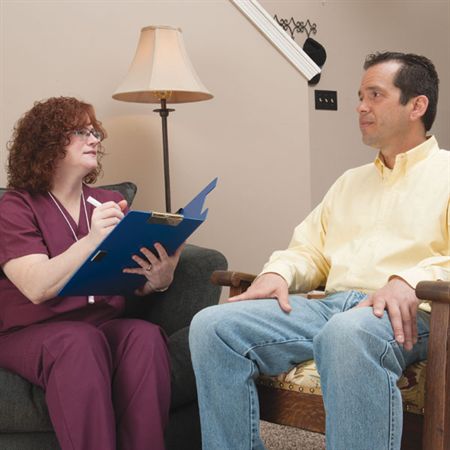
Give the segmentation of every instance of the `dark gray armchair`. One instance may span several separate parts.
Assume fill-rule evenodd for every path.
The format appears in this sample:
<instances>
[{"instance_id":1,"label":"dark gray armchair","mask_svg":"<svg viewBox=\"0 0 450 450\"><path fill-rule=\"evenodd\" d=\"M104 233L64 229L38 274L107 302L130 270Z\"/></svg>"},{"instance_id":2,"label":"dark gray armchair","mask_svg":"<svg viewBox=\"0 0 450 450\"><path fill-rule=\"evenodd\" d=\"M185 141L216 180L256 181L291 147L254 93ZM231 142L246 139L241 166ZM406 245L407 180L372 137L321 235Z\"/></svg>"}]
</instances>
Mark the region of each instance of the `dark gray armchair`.
<instances>
[{"instance_id":1,"label":"dark gray armchair","mask_svg":"<svg viewBox=\"0 0 450 450\"><path fill-rule=\"evenodd\" d=\"M188 343L188 328L194 314L205 307L218 303L221 289L209 283L212 271L226 269L227 263L223 255L217 251L191 245L187 245L181 256L180 261L175 273L174 281L169 290L163 293L153 294L150 298L132 297L127 299L126 316L147 320L160 325L167 333L172 366L172 397L169 423L166 433L166 442L167 450L189 449L194 450L201 448L200 428L194 375L191 364ZM55 450L59 448L48 414L43 391L20 377L4 369L0 369L0 450ZM136 189L132 183L108 186L123 193L130 204ZM0 188L0 198L5 191Z\"/></svg>"}]
</instances>

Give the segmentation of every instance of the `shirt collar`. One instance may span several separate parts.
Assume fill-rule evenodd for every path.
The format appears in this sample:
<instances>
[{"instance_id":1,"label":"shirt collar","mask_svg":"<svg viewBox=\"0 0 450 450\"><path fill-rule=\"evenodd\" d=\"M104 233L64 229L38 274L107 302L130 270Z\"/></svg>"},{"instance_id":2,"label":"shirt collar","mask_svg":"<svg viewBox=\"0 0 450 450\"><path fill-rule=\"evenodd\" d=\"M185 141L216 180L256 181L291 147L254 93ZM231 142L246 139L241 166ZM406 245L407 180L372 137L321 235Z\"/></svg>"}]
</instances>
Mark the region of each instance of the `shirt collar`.
<instances>
[{"instance_id":1,"label":"shirt collar","mask_svg":"<svg viewBox=\"0 0 450 450\"><path fill-rule=\"evenodd\" d=\"M374 162L375 166L382 175L389 172L404 168L404 170L408 170L421 161L427 158L439 150L438 142L434 136L429 136L424 142L413 148L405 152L396 155L395 161L393 169L389 169L384 163L381 155L379 152Z\"/></svg>"}]
</instances>

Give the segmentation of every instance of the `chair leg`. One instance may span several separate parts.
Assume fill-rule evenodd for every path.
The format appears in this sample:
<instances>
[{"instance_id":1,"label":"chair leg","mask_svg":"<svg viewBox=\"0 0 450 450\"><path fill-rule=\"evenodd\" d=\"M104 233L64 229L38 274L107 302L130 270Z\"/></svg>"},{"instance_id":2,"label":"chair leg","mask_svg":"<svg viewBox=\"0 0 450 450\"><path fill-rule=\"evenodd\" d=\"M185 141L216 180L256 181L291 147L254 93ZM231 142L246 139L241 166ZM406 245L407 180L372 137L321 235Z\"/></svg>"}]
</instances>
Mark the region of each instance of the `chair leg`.
<instances>
[{"instance_id":1,"label":"chair leg","mask_svg":"<svg viewBox=\"0 0 450 450\"><path fill-rule=\"evenodd\" d=\"M448 332L450 324L450 305L434 302L431 315L430 328L430 335L427 360L426 391L425 402L425 418L423 444L423 450L448 450L450 447L450 397L449 393L450 379L450 354L447 350L450 344L450 337Z\"/></svg>"},{"instance_id":2,"label":"chair leg","mask_svg":"<svg viewBox=\"0 0 450 450\"><path fill-rule=\"evenodd\" d=\"M424 415L416 414L408 412L404 412L403 429L402 437L401 450L423 450L422 441L423 437L423 433Z\"/></svg>"}]
</instances>

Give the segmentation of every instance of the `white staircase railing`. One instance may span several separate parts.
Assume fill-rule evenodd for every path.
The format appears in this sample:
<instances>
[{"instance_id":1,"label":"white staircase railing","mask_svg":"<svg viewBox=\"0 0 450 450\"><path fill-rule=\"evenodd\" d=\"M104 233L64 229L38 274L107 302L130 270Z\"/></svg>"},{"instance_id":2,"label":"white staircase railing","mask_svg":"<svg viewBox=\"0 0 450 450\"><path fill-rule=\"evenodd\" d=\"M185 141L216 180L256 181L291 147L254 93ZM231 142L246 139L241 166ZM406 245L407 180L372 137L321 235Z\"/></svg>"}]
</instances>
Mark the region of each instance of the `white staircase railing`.
<instances>
[{"instance_id":1,"label":"white staircase railing","mask_svg":"<svg viewBox=\"0 0 450 450\"><path fill-rule=\"evenodd\" d=\"M288 60L291 64L309 80L322 71L320 69L302 49L280 26L267 12L260 4L257 0L229 0L234 4L244 13L247 17L263 34Z\"/></svg>"}]
</instances>

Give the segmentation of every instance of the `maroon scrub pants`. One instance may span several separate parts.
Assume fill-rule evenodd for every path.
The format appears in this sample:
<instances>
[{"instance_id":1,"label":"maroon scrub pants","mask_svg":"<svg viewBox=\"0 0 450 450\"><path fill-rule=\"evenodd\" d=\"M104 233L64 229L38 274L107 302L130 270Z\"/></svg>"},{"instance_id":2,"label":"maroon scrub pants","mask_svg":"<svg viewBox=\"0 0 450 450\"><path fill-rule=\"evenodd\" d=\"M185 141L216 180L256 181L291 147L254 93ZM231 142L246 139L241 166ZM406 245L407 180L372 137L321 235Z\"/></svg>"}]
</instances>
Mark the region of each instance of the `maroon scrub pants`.
<instances>
[{"instance_id":1,"label":"maroon scrub pants","mask_svg":"<svg viewBox=\"0 0 450 450\"><path fill-rule=\"evenodd\" d=\"M156 325L133 319L114 319L97 327L84 322L65 321L33 325L0 337L0 366L20 375L32 383L44 389L50 415L59 443L63 450L164 450L163 428L167 422L170 398L170 368L166 343L161 331Z\"/></svg>"}]
</instances>

